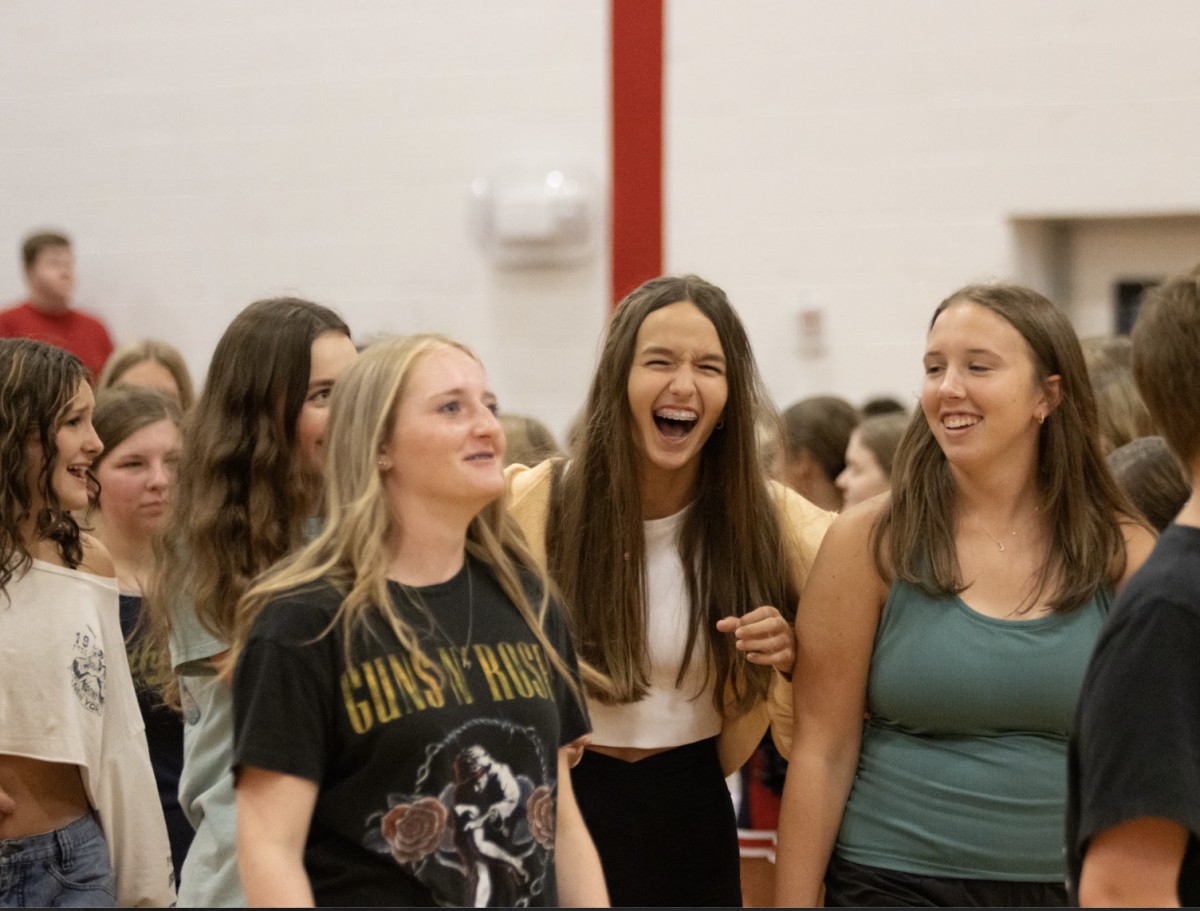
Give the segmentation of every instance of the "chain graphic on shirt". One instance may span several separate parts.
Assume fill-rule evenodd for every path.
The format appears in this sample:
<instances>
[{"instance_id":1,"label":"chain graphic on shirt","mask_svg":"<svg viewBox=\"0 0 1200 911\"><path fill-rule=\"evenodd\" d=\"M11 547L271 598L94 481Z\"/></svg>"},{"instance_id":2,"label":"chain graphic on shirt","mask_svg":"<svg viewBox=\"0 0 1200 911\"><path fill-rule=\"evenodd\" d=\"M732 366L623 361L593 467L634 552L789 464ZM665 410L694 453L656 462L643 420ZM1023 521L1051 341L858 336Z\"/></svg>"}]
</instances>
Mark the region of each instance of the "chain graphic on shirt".
<instances>
[{"instance_id":1,"label":"chain graphic on shirt","mask_svg":"<svg viewBox=\"0 0 1200 911\"><path fill-rule=\"evenodd\" d=\"M88 710L96 714L101 714L103 709L106 668L104 652L99 645L99 638L89 625L84 632L76 632L73 649L76 657L72 660L71 669L73 675L72 686L82 705Z\"/></svg>"}]
</instances>

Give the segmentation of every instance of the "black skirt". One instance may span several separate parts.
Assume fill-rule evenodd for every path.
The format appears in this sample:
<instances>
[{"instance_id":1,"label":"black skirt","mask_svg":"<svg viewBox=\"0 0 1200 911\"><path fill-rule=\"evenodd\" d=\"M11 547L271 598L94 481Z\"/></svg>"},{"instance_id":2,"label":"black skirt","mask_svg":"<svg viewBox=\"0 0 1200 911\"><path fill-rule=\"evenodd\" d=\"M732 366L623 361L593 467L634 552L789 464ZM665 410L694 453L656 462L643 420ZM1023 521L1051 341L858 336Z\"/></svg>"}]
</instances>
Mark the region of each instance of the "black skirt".
<instances>
[{"instance_id":1,"label":"black skirt","mask_svg":"<svg viewBox=\"0 0 1200 911\"><path fill-rule=\"evenodd\" d=\"M715 737L669 750L631 764L587 749L572 773L572 784L581 812L598 850L613 906L709 906L740 907L742 903L737 828L731 797L721 773Z\"/></svg>"}]
</instances>

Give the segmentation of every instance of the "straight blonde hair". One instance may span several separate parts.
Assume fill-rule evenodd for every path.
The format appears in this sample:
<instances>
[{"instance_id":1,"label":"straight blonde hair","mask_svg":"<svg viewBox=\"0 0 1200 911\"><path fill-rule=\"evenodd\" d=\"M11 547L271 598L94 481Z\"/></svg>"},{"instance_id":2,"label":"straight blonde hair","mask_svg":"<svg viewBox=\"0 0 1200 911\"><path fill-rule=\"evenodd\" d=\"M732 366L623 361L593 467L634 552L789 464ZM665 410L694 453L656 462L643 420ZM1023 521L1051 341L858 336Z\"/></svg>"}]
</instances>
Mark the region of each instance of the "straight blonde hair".
<instances>
[{"instance_id":1,"label":"straight blonde hair","mask_svg":"<svg viewBox=\"0 0 1200 911\"><path fill-rule=\"evenodd\" d=\"M453 348L479 361L471 349L442 335L418 335L382 340L372 345L337 379L330 404L330 419L326 434L326 484L327 519L325 529L314 541L261 576L236 605L231 661L235 661L266 603L284 592L323 581L335 586L343 600L326 634L340 623L345 632L347 659L354 633L364 628L371 614L382 615L415 663L441 678L442 669L424 653L414 629L393 609L387 573L393 555L389 547L402 522L387 500L378 464L379 452L393 432L396 413L408 390L414 372L430 353ZM469 524L465 545L468 554L488 565L576 699L580 695L571 671L542 630L553 589L544 569L535 562L515 521L508 514L502 498L484 508ZM534 606L520 576L523 570L534 573L541 584L540 604Z\"/></svg>"}]
</instances>

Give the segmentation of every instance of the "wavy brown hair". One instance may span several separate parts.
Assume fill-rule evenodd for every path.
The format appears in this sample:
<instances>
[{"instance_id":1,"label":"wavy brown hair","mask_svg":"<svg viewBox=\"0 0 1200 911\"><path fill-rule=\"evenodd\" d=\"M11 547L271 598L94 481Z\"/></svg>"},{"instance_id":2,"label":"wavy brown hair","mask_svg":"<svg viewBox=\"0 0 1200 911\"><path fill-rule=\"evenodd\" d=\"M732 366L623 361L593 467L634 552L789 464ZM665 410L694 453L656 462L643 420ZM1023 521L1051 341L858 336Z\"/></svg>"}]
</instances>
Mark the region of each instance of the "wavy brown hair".
<instances>
[{"instance_id":1,"label":"wavy brown hair","mask_svg":"<svg viewBox=\"0 0 1200 911\"><path fill-rule=\"evenodd\" d=\"M37 500L41 505L35 518L35 538L54 540L66 565L77 569L83 558L79 527L70 513L62 509L53 487L53 471L58 455L56 436L80 387L90 381L88 371L77 357L57 347L27 339L0 339L0 591L5 591L13 577L26 571L32 562L31 541L25 540L24 529ZM28 448L32 438L40 444L42 456L33 488L29 482L30 470ZM89 469L89 487L99 489Z\"/></svg>"},{"instance_id":2,"label":"wavy brown hair","mask_svg":"<svg viewBox=\"0 0 1200 911\"><path fill-rule=\"evenodd\" d=\"M235 604L255 577L303 543L303 523L319 499L319 480L309 476L296 447L296 424L308 390L313 342L327 332L351 335L343 319L324 306L296 298L277 298L252 303L235 318L217 343L203 391L183 427L183 453L167 526L161 542L160 571L148 594L156 645L162 650L169 632L171 603L186 592L203 627L222 642L232 639ZM172 699L173 688L167 680L163 698Z\"/></svg>"},{"instance_id":3,"label":"wavy brown hair","mask_svg":"<svg viewBox=\"0 0 1200 911\"><path fill-rule=\"evenodd\" d=\"M387 574L401 520L387 499L378 463L379 451L392 436L397 412L417 368L433 352L452 348L479 360L468 347L441 335L414 335L375 342L342 374L334 388L326 437L327 465L325 488L327 511L323 534L262 576L237 604L235 644L230 658L235 661L262 609L276 596L299 587L326 582L333 585L344 598L330 628L342 623L348 661L355 633L367 628L368 617L381 616L416 662L441 679L442 667L425 655L418 636L394 608ZM546 656L572 692L579 696L573 674L542 630L553 587L544 570L534 560L515 521L509 515L501 498L484 508L468 525L465 551L488 566L539 642ZM535 608L524 583L532 574L540 579L540 601ZM414 601L413 607L425 611L424 605Z\"/></svg>"},{"instance_id":4,"label":"wavy brown hair","mask_svg":"<svg viewBox=\"0 0 1200 911\"><path fill-rule=\"evenodd\" d=\"M1063 613L1080 607L1123 573L1127 555L1121 521L1143 522L1111 477L1100 445L1096 405L1079 341L1069 321L1049 300L1031 289L1009 284L969 285L953 293L936 308L929 330L951 305L970 302L991 311L1015 328L1027 344L1037 381L1044 385L1050 376L1060 376L1061 399L1040 427L1036 483L1048 522L1049 546L1038 576L1032 604L1049 591L1051 609ZM874 558L881 575L908 582L934 598L953 596L965 590L955 544L956 487L947 461L927 421L918 414L909 423L899 445L892 470L892 492L872 534Z\"/></svg>"},{"instance_id":5,"label":"wavy brown hair","mask_svg":"<svg viewBox=\"0 0 1200 911\"><path fill-rule=\"evenodd\" d=\"M792 580L775 503L757 450L756 417L773 409L760 379L745 329L723 290L696 276L662 277L648 281L621 301L611 321L582 417L570 467L554 484L547 538L549 569L571 609L582 658L612 682L611 691L591 686L588 691L602 702L629 703L643 698L648 690L646 574L640 475L628 384L639 329L649 313L678 302L691 302L713 323L725 355L728 396L722 416L723 428L714 431L701 451L695 498L680 531L679 543L691 611L681 682L697 641L703 643L704 662L715 683L712 700L719 710L725 705L726 687L731 688L736 709L743 712L766 693L772 669L751 664L738 656L730 637L716 634L715 623L724 616L741 616L762 605L776 605L790 622L799 596Z\"/></svg>"}]
</instances>

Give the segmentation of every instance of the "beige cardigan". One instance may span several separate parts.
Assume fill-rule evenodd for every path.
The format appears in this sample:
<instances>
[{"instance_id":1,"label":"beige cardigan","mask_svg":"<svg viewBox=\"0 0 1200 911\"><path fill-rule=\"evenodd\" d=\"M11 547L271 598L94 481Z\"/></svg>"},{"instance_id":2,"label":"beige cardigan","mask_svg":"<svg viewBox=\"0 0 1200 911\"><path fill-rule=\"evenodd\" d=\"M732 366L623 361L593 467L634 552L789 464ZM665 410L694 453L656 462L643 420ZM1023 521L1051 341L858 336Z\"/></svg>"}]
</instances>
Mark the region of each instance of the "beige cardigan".
<instances>
[{"instance_id":1,"label":"beige cardigan","mask_svg":"<svg viewBox=\"0 0 1200 911\"><path fill-rule=\"evenodd\" d=\"M791 740L791 683L777 672L773 676L768 699L742 715L726 714L718 743L721 763L726 775L741 767L757 747L769 724L774 724L789 745ZM802 591L821 541L834 516L820 509L789 489L771 481L771 490L775 497L797 591ZM519 464L507 468L508 490L507 508L521 528L535 557L544 563L546 559L545 531L550 507L551 463L547 461L531 469Z\"/></svg>"}]
</instances>

